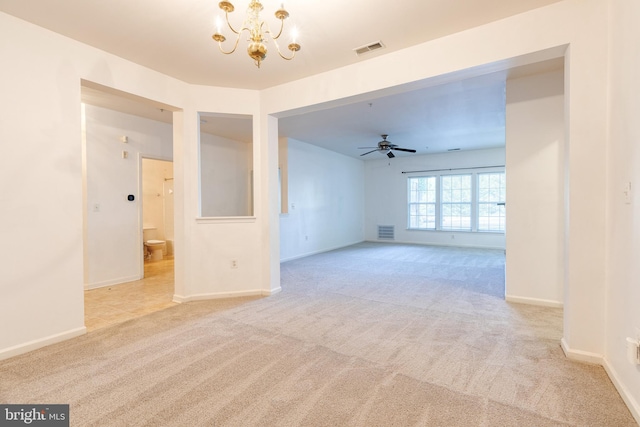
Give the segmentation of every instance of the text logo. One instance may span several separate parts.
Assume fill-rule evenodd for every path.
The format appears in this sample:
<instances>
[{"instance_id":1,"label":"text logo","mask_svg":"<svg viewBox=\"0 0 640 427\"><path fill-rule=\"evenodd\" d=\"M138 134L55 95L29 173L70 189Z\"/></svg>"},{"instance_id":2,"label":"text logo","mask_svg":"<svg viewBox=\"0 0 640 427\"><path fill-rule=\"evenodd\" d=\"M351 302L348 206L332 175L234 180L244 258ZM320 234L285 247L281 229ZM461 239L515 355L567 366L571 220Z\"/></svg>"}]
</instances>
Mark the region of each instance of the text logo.
<instances>
[{"instance_id":1,"label":"text logo","mask_svg":"<svg viewBox=\"0 0 640 427\"><path fill-rule=\"evenodd\" d=\"M0 427L30 426L45 427L69 427L69 404L49 404L51 405L39 404L34 405L28 404L9 404L7 405L0 405Z\"/></svg>"}]
</instances>

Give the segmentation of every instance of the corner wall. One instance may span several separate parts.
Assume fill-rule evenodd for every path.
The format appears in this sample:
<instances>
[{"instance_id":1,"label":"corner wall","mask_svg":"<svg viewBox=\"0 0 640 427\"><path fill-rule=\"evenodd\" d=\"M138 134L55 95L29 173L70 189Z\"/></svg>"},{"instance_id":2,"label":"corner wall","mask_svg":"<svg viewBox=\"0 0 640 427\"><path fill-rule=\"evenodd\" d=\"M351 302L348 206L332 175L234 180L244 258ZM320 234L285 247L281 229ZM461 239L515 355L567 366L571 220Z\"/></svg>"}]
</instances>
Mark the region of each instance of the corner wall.
<instances>
[{"instance_id":1,"label":"corner wall","mask_svg":"<svg viewBox=\"0 0 640 427\"><path fill-rule=\"evenodd\" d=\"M558 307L563 305L564 259L564 171L563 167L564 133L564 70L508 80L506 91L506 146L507 178L506 297L509 301L530 303Z\"/></svg>"},{"instance_id":2,"label":"corner wall","mask_svg":"<svg viewBox=\"0 0 640 427\"><path fill-rule=\"evenodd\" d=\"M640 365L632 365L626 358L626 337L640 339L640 264L637 259L640 252L640 107L640 80L640 52L637 45L640 35L637 19L640 15L640 2L633 0L616 0L611 2L610 74L609 79L610 90L609 133L607 172L607 237L606 339L605 366L610 376L631 410L637 422L640 423Z\"/></svg>"},{"instance_id":3,"label":"corner wall","mask_svg":"<svg viewBox=\"0 0 640 427\"><path fill-rule=\"evenodd\" d=\"M280 246L281 260L285 261L361 242L364 238L363 228L364 206L364 162L293 139L288 139L288 143L280 146L288 146L288 213L280 214Z\"/></svg>"}]
</instances>

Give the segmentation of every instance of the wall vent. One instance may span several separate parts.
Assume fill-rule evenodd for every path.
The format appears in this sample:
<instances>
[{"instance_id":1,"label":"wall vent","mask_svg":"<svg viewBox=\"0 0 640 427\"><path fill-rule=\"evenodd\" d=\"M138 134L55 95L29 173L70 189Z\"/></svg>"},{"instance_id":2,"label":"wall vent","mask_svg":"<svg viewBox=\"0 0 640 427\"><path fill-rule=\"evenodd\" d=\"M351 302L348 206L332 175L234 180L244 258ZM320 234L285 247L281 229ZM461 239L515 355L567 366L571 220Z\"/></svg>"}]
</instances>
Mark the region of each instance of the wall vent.
<instances>
[{"instance_id":1,"label":"wall vent","mask_svg":"<svg viewBox=\"0 0 640 427\"><path fill-rule=\"evenodd\" d=\"M368 52L375 50L380 49L385 47L383 43L380 41L376 41L376 42L353 49L355 53L359 56Z\"/></svg>"},{"instance_id":2,"label":"wall vent","mask_svg":"<svg viewBox=\"0 0 640 427\"><path fill-rule=\"evenodd\" d=\"M378 225L378 239L381 240L394 240L395 236L394 227L393 225Z\"/></svg>"}]
</instances>

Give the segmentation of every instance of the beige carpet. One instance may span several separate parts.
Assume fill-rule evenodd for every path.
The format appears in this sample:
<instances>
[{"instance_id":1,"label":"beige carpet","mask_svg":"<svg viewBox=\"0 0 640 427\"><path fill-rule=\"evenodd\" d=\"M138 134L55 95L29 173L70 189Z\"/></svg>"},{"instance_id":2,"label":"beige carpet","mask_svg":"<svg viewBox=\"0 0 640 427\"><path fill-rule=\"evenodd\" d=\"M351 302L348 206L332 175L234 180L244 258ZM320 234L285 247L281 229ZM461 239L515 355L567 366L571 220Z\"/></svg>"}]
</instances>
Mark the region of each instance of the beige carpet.
<instances>
[{"instance_id":1,"label":"beige carpet","mask_svg":"<svg viewBox=\"0 0 640 427\"><path fill-rule=\"evenodd\" d=\"M562 323L561 310L506 303L501 299L505 260L501 251L364 243L355 246L282 264L282 293L266 298L199 302L184 304L18 357L0 363L0 403L70 403L72 426L559 426L636 426L635 422L601 367L566 360L559 346Z\"/></svg>"}]
</instances>

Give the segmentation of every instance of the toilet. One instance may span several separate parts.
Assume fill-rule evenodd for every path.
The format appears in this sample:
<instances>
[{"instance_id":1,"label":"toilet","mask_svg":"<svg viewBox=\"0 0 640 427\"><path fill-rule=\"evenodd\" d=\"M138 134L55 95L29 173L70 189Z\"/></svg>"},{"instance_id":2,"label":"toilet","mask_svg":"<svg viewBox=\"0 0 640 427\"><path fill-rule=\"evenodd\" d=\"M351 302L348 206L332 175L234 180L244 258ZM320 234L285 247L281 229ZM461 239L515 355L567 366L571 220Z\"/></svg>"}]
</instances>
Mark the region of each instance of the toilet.
<instances>
[{"instance_id":1,"label":"toilet","mask_svg":"<svg viewBox=\"0 0 640 427\"><path fill-rule=\"evenodd\" d=\"M163 240L153 239L157 227L148 226L143 228L143 236L145 251L148 254L150 254L150 260L153 261L163 260L163 255L166 251L166 242Z\"/></svg>"},{"instance_id":2,"label":"toilet","mask_svg":"<svg viewBox=\"0 0 640 427\"><path fill-rule=\"evenodd\" d=\"M144 242L144 244L149 254L151 254L150 259L152 261L157 261L163 259L163 253L166 249L165 250L166 245L165 241L161 240L156 240L152 239Z\"/></svg>"}]
</instances>

